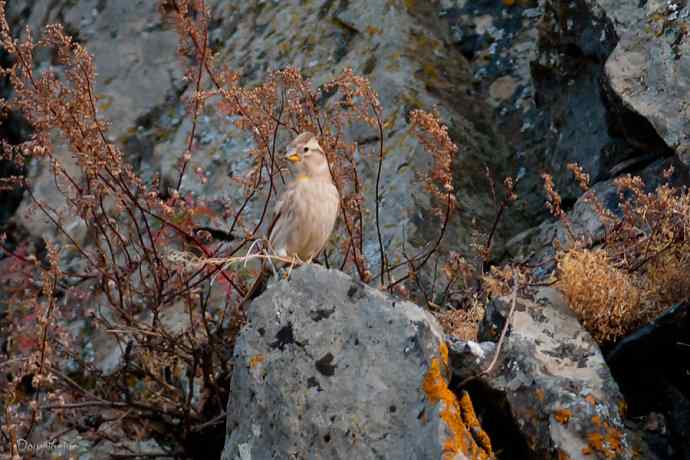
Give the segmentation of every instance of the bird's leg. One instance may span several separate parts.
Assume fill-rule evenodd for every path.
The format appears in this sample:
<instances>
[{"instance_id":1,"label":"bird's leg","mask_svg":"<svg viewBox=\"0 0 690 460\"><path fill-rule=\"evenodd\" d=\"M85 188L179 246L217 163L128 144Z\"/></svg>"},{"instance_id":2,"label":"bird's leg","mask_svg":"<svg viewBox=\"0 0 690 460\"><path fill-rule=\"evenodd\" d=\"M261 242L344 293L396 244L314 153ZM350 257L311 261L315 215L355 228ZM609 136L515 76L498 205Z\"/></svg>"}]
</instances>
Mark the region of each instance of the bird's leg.
<instances>
[{"instance_id":1,"label":"bird's leg","mask_svg":"<svg viewBox=\"0 0 690 460\"><path fill-rule=\"evenodd\" d=\"M271 245L270 241L266 240L266 246L262 251L265 256L272 271L273 275L275 279L278 279L278 273L272 259L271 255L275 254L275 253Z\"/></svg>"},{"instance_id":2,"label":"bird's leg","mask_svg":"<svg viewBox=\"0 0 690 460\"><path fill-rule=\"evenodd\" d=\"M291 260L289 264L285 273L285 279L289 279L291 273L293 269L296 265L302 265L305 263L296 255L291 255Z\"/></svg>"},{"instance_id":3,"label":"bird's leg","mask_svg":"<svg viewBox=\"0 0 690 460\"><path fill-rule=\"evenodd\" d=\"M275 279L278 279L278 273L272 260L269 256L268 259L267 257L268 263L273 273L273 275Z\"/></svg>"},{"instance_id":4,"label":"bird's leg","mask_svg":"<svg viewBox=\"0 0 690 460\"><path fill-rule=\"evenodd\" d=\"M285 273L285 279L289 279L290 275L295 264L297 259L295 255L291 256L291 261L287 267L287 269Z\"/></svg>"}]
</instances>

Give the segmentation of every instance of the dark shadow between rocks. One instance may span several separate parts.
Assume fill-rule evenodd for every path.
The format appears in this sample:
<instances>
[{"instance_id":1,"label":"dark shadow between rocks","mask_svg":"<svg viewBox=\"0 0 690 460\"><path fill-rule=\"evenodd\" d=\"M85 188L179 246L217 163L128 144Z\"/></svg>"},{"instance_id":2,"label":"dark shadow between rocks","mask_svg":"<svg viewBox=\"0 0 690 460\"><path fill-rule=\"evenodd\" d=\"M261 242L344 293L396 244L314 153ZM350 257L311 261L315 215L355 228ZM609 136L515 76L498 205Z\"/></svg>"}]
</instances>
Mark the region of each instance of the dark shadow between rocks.
<instances>
[{"instance_id":1,"label":"dark shadow between rocks","mask_svg":"<svg viewBox=\"0 0 690 460\"><path fill-rule=\"evenodd\" d=\"M618 383L628 405L628 418L633 422L642 424L650 447L659 446L655 453L662 459L677 460L690 460L690 303L683 303L675 306L651 323L643 327L621 340L606 354L606 358L615 379ZM666 443L660 441L664 437L668 438Z\"/></svg>"},{"instance_id":2,"label":"dark shadow between rocks","mask_svg":"<svg viewBox=\"0 0 690 460\"><path fill-rule=\"evenodd\" d=\"M649 163L655 159L675 156L674 150L668 146L654 128L649 120L627 108L622 100L613 90L603 74L601 78L602 101L606 110L606 118L609 131L613 137L625 140L632 152L632 156L644 156L645 152L654 156ZM640 169L645 165L638 165L636 169Z\"/></svg>"},{"instance_id":3,"label":"dark shadow between rocks","mask_svg":"<svg viewBox=\"0 0 690 460\"><path fill-rule=\"evenodd\" d=\"M531 460L530 451L514 419L510 414L510 408L504 393L492 389L479 379L470 382L462 389L470 394L476 414L480 419L482 427L490 437L494 453L502 460ZM451 380L450 387L453 392L460 396L461 392L458 386L460 381L456 375Z\"/></svg>"}]
</instances>

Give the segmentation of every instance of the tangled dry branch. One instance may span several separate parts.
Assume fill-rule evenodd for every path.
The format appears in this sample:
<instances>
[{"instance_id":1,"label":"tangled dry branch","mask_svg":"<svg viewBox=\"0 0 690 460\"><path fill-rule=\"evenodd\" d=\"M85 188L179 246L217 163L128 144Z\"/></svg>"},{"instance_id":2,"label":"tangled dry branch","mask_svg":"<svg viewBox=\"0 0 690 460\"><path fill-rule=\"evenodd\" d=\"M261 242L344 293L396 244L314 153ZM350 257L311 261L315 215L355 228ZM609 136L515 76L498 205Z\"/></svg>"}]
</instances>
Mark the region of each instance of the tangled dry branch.
<instances>
[{"instance_id":1,"label":"tangled dry branch","mask_svg":"<svg viewBox=\"0 0 690 460\"><path fill-rule=\"evenodd\" d=\"M452 168L457 149L438 117L418 110L411 114L412 129L433 160L433 166L424 180L436 204L441 227L437 238L399 266L391 265L381 228L384 139L383 108L368 81L349 70L317 89L293 67L269 73L261 84L251 87L241 85L239 74L217 63L208 38L210 12L202 0L161 1L161 11L177 29L188 87L184 99L192 126L184 150L179 155L177 178L170 187L158 177L143 180L109 136L109 124L97 104L94 58L59 25L48 25L37 42L27 29L20 40L13 35L5 16L5 2L0 1L0 42L13 61L0 75L8 79L14 93L1 110L21 113L32 127L31 137L17 146L2 142L2 158L21 166L38 161L50 168L60 207L33 193L30 179L21 175L2 179L2 189L25 188L31 213L50 222L55 235L36 246L9 238L0 240L2 270L8 315L2 321L11 340L0 361L3 416L0 445L16 455L16 438L27 437L50 416L58 416L66 426L84 428L104 407L130 431L159 438L172 456L189 447L192 440L205 435L211 444L222 444L224 431L217 422L225 411L234 339L244 319L244 301L257 274L248 262L261 258L288 263L295 261L251 252L285 178L277 156L282 140L304 131L316 132L341 198L340 231L329 262L369 283L378 278L380 286L405 292L404 287L437 253L456 207ZM198 119L209 105L228 118L254 142L248 154L252 167L249 175L233 179L243 199L226 205L229 242L214 240L202 227L208 209L183 188L197 152ZM89 337L96 337L120 353L120 365L105 372L89 351ZM374 211L380 273L374 278L364 249L368 210ZM380 140L374 148L362 148L346 138L347 127L356 122L373 127ZM374 203L367 203L361 168L370 163L377 165ZM38 71L34 66L36 52L43 49L55 54L54 66ZM169 314L184 316L182 328L169 328ZM82 334L74 334L75 319L80 319ZM91 436L106 436L95 427L90 427Z\"/></svg>"}]
</instances>

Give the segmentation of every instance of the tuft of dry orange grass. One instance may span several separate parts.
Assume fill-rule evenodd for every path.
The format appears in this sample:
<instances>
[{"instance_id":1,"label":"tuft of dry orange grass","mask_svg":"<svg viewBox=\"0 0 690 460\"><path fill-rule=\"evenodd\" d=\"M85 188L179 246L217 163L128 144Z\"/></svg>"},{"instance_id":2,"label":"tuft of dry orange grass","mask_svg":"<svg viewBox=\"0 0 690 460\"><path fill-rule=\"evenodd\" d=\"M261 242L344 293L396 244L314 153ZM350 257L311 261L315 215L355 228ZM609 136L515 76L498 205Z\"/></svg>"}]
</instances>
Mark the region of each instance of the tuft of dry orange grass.
<instances>
[{"instance_id":1,"label":"tuft of dry orange grass","mask_svg":"<svg viewBox=\"0 0 690 460\"><path fill-rule=\"evenodd\" d=\"M634 283L630 276L623 271L612 267L609 255L603 250L574 249L559 255L558 264L560 279L558 286L569 301L570 308L574 310L579 320L598 342L606 342L617 338L649 318L649 315L643 315L639 312L642 307L642 292Z\"/></svg>"},{"instance_id":2,"label":"tuft of dry orange grass","mask_svg":"<svg viewBox=\"0 0 690 460\"><path fill-rule=\"evenodd\" d=\"M574 244L557 250L558 287L564 294L580 320L599 343L611 343L651 320L676 303L688 300L690 296L690 279L687 275L690 265L690 195L687 189L679 189L666 184L648 192L642 178L626 175L614 181L619 193L621 216L614 216L589 189L589 178L578 165L568 165L582 189L587 193L586 199L593 207L606 230L604 239L596 247L584 236L570 234ZM545 174L545 186L548 198L548 207L569 229L571 223L560 209L560 199L549 177ZM664 174L667 180L673 172L670 168Z\"/></svg>"},{"instance_id":3,"label":"tuft of dry orange grass","mask_svg":"<svg viewBox=\"0 0 690 460\"><path fill-rule=\"evenodd\" d=\"M464 341L476 341L478 338L479 324L484 317L485 309L484 303L481 298L475 294L470 301L468 306L462 309L449 310L437 313L435 315L442 327L447 333Z\"/></svg>"}]
</instances>

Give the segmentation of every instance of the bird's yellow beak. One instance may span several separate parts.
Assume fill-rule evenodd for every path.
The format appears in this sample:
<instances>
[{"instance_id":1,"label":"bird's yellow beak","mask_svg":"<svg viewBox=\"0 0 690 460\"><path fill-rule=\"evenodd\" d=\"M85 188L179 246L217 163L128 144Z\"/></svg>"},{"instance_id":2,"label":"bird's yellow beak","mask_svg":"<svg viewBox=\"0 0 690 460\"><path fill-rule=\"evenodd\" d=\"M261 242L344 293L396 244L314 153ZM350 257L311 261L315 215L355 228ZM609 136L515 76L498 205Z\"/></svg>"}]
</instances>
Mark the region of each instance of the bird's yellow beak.
<instances>
[{"instance_id":1,"label":"bird's yellow beak","mask_svg":"<svg viewBox=\"0 0 690 460\"><path fill-rule=\"evenodd\" d=\"M294 163L300 161L300 155L295 152L289 153L286 157L287 160Z\"/></svg>"}]
</instances>

